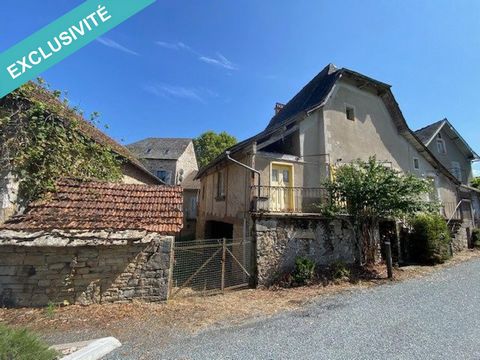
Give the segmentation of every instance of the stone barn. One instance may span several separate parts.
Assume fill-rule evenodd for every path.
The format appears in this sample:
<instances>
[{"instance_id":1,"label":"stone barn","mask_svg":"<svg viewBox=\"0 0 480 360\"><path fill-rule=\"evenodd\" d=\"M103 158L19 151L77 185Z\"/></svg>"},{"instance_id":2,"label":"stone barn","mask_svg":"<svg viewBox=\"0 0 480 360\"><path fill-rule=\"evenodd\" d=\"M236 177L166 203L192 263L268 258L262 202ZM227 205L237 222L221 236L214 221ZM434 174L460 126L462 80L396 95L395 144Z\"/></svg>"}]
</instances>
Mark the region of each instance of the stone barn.
<instances>
[{"instance_id":1,"label":"stone barn","mask_svg":"<svg viewBox=\"0 0 480 360\"><path fill-rule=\"evenodd\" d=\"M0 306L44 306L50 303L86 304L112 302L123 302L139 299L147 301L161 301L167 299L170 278L171 256L174 236L182 229L182 187L92 182L80 182L72 180L63 180L57 184L57 191L30 205L24 213L13 217L0 227Z\"/></svg>"}]
</instances>

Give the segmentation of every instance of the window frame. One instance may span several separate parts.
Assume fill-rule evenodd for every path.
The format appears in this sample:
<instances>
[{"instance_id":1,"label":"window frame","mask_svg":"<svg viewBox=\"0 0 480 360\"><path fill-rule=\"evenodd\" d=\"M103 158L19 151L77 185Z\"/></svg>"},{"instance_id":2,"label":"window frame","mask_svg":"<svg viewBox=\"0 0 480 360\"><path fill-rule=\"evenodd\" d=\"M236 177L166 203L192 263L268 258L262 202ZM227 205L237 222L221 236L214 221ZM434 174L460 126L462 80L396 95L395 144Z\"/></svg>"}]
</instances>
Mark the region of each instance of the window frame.
<instances>
[{"instance_id":1,"label":"window frame","mask_svg":"<svg viewBox=\"0 0 480 360\"><path fill-rule=\"evenodd\" d=\"M156 170L155 175L155 176L161 180L166 184L171 185L172 183L172 171L167 170L163 169L158 169L160 170ZM162 176L159 175L159 173L163 173L162 172L168 175L168 177L169 181L164 180Z\"/></svg>"},{"instance_id":2,"label":"window frame","mask_svg":"<svg viewBox=\"0 0 480 360\"><path fill-rule=\"evenodd\" d=\"M445 141L441 135L440 132L437 136L436 142L437 148L437 152L442 155L446 155L447 154L447 150ZM443 151L441 151L439 145L442 144Z\"/></svg>"},{"instance_id":3,"label":"window frame","mask_svg":"<svg viewBox=\"0 0 480 360\"><path fill-rule=\"evenodd\" d=\"M413 160L413 166L414 170L420 170L420 161L418 157L414 157Z\"/></svg>"},{"instance_id":4,"label":"window frame","mask_svg":"<svg viewBox=\"0 0 480 360\"><path fill-rule=\"evenodd\" d=\"M351 105L352 104L345 103L345 116L346 120L353 121L357 120L356 119L356 110L355 106ZM353 118L349 118L349 111L351 111L353 116Z\"/></svg>"}]
</instances>

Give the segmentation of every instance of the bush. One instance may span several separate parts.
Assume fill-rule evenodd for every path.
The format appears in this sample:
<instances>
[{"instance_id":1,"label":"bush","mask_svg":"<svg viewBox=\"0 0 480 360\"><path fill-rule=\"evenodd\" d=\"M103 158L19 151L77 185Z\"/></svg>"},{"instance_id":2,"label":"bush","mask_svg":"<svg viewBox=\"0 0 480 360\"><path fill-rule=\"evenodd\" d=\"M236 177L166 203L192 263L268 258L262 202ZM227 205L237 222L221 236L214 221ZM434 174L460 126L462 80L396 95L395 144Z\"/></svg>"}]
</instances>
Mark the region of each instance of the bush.
<instances>
[{"instance_id":1,"label":"bush","mask_svg":"<svg viewBox=\"0 0 480 360\"><path fill-rule=\"evenodd\" d=\"M424 264L435 264L442 263L448 259L451 256L450 251L451 236L446 223L445 219L438 214L422 214L416 216L411 222L413 229L409 237L409 249L412 260Z\"/></svg>"},{"instance_id":2,"label":"bush","mask_svg":"<svg viewBox=\"0 0 480 360\"><path fill-rule=\"evenodd\" d=\"M331 266L333 280L342 280L348 278L350 278L351 273L349 269L345 263L341 261L335 261Z\"/></svg>"},{"instance_id":3,"label":"bush","mask_svg":"<svg viewBox=\"0 0 480 360\"><path fill-rule=\"evenodd\" d=\"M38 360L52 360L57 358L57 353L53 350L48 349L48 347L34 335L25 330L10 329L0 323L0 359L13 360L29 360L33 359Z\"/></svg>"},{"instance_id":4,"label":"bush","mask_svg":"<svg viewBox=\"0 0 480 360\"><path fill-rule=\"evenodd\" d=\"M480 228L477 228L472 231L472 241L475 247L480 247Z\"/></svg>"},{"instance_id":5,"label":"bush","mask_svg":"<svg viewBox=\"0 0 480 360\"><path fill-rule=\"evenodd\" d=\"M314 280L315 274L315 263L311 260L307 258L301 257L297 257L295 261L295 270L293 274L293 280L296 284L301 285L309 284Z\"/></svg>"}]
</instances>

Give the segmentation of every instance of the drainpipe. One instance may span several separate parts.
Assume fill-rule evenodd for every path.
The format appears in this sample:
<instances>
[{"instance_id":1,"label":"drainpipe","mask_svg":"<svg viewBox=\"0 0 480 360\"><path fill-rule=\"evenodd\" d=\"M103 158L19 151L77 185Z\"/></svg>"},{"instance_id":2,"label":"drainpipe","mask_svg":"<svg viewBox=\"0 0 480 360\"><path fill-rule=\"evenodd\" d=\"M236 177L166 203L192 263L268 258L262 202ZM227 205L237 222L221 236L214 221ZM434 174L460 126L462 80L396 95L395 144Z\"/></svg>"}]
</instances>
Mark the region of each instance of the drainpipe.
<instances>
[{"instance_id":1,"label":"drainpipe","mask_svg":"<svg viewBox=\"0 0 480 360\"><path fill-rule=\"evenodd\" d=\"M261 172L240 162L234 159L230 156L230 151L226 151L225 153L228 160L238 165L247 169L253 173L257 174L258 176L258 187L257 192L258 190L257 198L257 202L261 195Z\"/></svg>"}]
</instances>

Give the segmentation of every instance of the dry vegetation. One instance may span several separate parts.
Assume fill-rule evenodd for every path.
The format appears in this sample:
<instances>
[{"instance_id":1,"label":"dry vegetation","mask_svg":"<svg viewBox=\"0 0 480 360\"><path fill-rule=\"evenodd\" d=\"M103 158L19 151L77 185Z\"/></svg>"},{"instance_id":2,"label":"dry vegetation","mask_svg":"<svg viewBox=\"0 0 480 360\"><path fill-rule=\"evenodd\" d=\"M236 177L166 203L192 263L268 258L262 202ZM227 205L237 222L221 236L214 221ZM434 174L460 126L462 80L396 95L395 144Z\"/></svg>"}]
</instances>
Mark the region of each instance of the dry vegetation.
<instances>
[{"instance_id":1,"label":"dry vegetation","mask_svg":"<svg viewBox=\"0 0 480 360\"><path fill-rule=\"evenodd\" d=\"M321 296L327 296L344 291L370 287L391 282L386 277L386 271L384 265L378 265L367 272L355 274L353 281L337 281L326 285L322 284L286 289L281 288L234 291L221 295L202 297L191 297L174 299L165 304L156 304L139 302L124 304L113 304L82 306L76 305L58 308L53 311L46 309L0 309L0 322L10 325L26 327L43 335L53 333L83 330L102 330L121 339L125 339L138 334L134 329L145 329L147 324L150 331L160 332L164 329L173 329L181 331L195 332L212 325L239 323L257 317L269 316L282 311L298 308ZM439 269L480 257L480 250L462 252L445 264L434 266L408 266L395 270L395 282L427 275Z\"/></svg>"}]
</instances>

